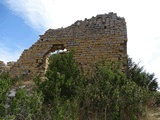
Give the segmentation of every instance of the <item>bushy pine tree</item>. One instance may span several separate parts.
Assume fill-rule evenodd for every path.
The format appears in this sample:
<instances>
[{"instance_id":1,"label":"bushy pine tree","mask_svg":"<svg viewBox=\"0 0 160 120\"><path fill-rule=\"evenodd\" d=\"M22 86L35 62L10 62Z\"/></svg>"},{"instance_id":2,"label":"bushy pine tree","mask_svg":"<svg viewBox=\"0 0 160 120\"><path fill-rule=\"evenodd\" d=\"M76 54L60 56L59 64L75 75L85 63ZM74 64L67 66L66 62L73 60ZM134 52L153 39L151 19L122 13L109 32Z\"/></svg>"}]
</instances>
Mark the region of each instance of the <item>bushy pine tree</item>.
<instances>
[{"instance_id":1,"label":"bushy pine tree","mask_svg":"<svg viewBox=\"0 0 160 120\"><path fill-rule=\"evenodd\" d=\"M154 73L151 74L146 72L143 67L140 67L139 64L134 63L136 62L133 62L131 58L128 58L128 65L127 74L127 78L130 79L135 82L135 83L141 87L143 87L149 89L151 91L156 91L158 88L158 84L156 80L157 80L155 77Z\"/></svg>"}]
</instances>

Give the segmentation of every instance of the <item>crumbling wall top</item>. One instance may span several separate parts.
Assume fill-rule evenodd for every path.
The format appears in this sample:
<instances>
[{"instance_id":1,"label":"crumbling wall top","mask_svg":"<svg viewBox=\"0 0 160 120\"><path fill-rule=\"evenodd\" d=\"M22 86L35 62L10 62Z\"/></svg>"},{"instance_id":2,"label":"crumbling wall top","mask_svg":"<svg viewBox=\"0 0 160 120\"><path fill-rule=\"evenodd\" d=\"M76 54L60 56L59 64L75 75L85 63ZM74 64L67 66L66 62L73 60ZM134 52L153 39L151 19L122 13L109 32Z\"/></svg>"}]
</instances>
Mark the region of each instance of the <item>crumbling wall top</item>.
<instances>
[{"instance_id":1,"label":"crumbling wall top","mask_svg":"<svg viewBox=\"0 0 160 120\"><path fill-rule=\"evenodd\" d=\"M40 36L39 40L35 43L28 49L24 50L17 62L12 68L10 72L10 73L13 77L17 76L21 76L32 77L36 75L44 75L45 71L47 67L47 63L48 57L51 52L55 52L56 50L65 49L69 50L73 49L77 50L74 57L83 68L85 72L86 71L92 68L95 62L100 60L100 59L104 58L109 61L118 61L118 60L122 61L124 66L125 66L127 59L127 32L125 19L122 17L117 16L117 15L118 14L110 12L112 13L98 15L89 19L79 20L74 23L71 25L65 28L54 29L50 29L45 32L44 35L40 35Z\"/></svg>"}]
</instances>

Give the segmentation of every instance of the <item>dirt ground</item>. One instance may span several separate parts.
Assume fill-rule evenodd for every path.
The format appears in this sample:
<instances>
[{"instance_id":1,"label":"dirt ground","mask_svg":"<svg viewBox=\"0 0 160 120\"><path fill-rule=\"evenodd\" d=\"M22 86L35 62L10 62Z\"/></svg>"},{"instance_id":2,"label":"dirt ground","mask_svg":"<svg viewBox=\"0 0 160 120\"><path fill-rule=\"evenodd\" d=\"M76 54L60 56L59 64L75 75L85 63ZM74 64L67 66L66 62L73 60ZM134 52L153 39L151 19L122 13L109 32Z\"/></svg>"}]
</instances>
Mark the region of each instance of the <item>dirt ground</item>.
<instances>
[{"instance_id":1,"label":"dirt ground","mask_svg":"<svg viewBox=\"0 0 160 120\"><path fill-rule=\"evenodd\" d=\"M158 108L150 109L148 110L146 118L143 120L160 120L160 107L156 107Z\"/></svg>"}]
</instances>

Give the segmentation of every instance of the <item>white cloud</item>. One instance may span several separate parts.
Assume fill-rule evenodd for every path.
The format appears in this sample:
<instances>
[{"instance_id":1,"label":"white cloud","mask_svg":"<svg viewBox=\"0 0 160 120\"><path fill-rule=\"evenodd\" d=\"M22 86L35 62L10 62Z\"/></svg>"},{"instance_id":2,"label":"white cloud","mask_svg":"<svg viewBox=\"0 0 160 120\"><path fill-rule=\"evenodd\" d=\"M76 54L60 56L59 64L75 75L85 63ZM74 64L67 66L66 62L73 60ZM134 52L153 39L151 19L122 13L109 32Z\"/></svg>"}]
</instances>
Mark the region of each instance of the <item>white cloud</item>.
<instances>
[{"instance_id":1,"label":"white cloud","mask_svg":"<svg viewBox=\"0 0 160 120\"><path fill-rule=\"evenodd\" d=\"M23 18L26 23L35 29L39 31L43 31L49 28L54 26L54 21L52 13L53 9L53 0L15 0L6 0L7 7L8 6L11 10L12 12L19 16Z\"/></svg>"},{"instance_id":2,"label":"white cloud","mask_svg":"<svg viewBox=\"0 0 160 120\"><path fill-rule=\"evenodd\" d=\"M23 18L25 22L38 31L43 32L50 28L55 28L69 26L77 20L82 20L85 18L90 18L97 14L101 14L111 12L116 12L118 15L126 18L128 33L128 53L137 63L140 59L142 61L142 65L146 66L148 71L156 72L156 74L159 74L158 71L160 51L160 38L159 34L160 28L160 18L159 13L160 9L159 4L159 0L153 0L155 1L147 0L136 0L132 1L126 0L111 0L113 1L105 0L15 0L6 0L7 4L13 12ZM156 57L152 56L156 53ZM159 79L160 79L160 75L157 75Z\"/></svg>"}]
</instances>

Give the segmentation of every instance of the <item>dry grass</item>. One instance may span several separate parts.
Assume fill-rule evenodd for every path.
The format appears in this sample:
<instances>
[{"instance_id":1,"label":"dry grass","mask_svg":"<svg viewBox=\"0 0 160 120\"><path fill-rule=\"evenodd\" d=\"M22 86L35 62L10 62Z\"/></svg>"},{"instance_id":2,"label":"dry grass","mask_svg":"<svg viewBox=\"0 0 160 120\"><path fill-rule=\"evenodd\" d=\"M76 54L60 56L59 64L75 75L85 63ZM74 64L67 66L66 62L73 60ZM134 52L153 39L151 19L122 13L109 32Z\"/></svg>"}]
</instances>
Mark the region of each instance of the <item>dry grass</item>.
<instances>
[{"instance_id":1,"label":"dry grass","mask_svg":"<svg viewBox=\"0 0 160 120\"><path fill-rule=\"evenodd\" d=\"M154 108L152 109L148 109L147 112L146 116L140 120L160 120L160 108Z\"/></svg>"}]
</instances>

